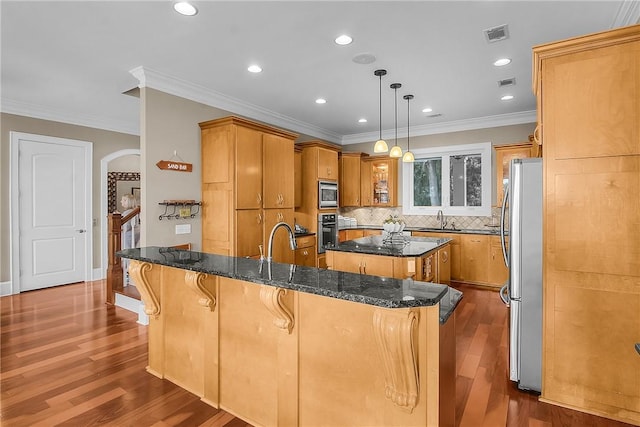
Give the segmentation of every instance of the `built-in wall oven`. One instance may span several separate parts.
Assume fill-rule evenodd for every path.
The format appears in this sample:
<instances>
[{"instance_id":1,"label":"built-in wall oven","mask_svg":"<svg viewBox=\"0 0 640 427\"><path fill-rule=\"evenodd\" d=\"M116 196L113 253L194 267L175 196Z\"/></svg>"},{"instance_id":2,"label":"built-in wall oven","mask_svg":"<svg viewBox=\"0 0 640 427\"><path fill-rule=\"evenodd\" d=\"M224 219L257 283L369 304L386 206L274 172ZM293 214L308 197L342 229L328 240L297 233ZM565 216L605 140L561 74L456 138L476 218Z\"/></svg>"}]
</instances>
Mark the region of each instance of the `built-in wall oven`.
<instances>
[{"instance_id":1,"label":"built-in wall oven","mask_svg":"<svg viewBox=\"0 0 640 427\"><path fill-rule=\"evenodd\" d=\"M330 214L318 214L318 227L317 238L318 246L318 253L324 253L327 248L335 247L338 240L338 232L337 215L334 213Z\"/></svg>"},{"instance_id":2,"label":"built-in wall oven","mask_svg":"<svg viewBox=\"0 0 640 427\"><path fill-rule=\"evenodd\" d=\"M319 209L332 208L338 208L338 186L337 182L325 181L319 181L318 186L318 205Z\"/></svg>"}]
</instances>

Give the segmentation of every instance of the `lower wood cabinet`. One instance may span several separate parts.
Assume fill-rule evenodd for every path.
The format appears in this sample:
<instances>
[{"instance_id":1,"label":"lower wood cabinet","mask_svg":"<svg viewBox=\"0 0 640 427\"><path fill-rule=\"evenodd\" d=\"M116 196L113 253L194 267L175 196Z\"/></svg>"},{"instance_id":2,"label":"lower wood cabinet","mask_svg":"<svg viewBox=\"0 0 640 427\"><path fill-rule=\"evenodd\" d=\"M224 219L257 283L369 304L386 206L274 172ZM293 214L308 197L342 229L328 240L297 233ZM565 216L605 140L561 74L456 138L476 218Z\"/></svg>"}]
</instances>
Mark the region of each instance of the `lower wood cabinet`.
<instances>
[{"instance_id":1,"label":"lower wood cabinet","mask_svg":"<svg viewBox=\"0 0 640 427\"><path fill-rule=\"evenodd\" d=\"M327 265L334 270L363 274L368 275L373 275L387 277L397 277L401 272L396 273L394 269L394 257L383 256L352 253L342 252L328 251Z\"/></svg>"},{"instance_id":2,"label":"lower wood cabinet","mask_svg":"<svg viewBox=\"0 0 640 427\"><path fill-rule=\"evenodd\" d=\"M411 232L414 237L429 237L448 238L452 239L449 250L450 259L448 260L451 280L497 288L501 287L508 278L508 270L503 261L501 245L499 236L492 235L427 232Z\"/></svg>"},{"instance_id":3,"label":"lower wood cabinet","mask_svg":"<svg viewBox=\"0 0 640 427\"><path fill-rule=\"evenodd\" d=\"M402 279L410 278L421 281L446 284L450 284L450 246L446 245L435 251L431 252L420 257L399 257L379 255L362 254L349 252L327 251L327 266L332 270Z\"/></svg>"},{"instance_id":4,"label":"lower wood cabinet","mask_svg":"<svg viewBox=\"0 0 640 427\"><path fill-rule=\"evenodd\" d=\"M489 236L485 235L462 235L462 248L461 273L463 280L478 283L488 283L488 268L489 240Z\"/></svg>"},{"instance_id":5,"label":"lower wood cabinet","mask_svg":"<svg viewBox=\"0 0 640 427\"><path fill-rule=\"evenodd\" d=\"M305 266L316 267L316 236L312 235L310 236L304 236L296 238L297 248L295 252L295 264Z\"/></svg>"},{"instance_id":6,"label":"lower wood cabinet","mask_svg":"<svg viewBox=\"0 0 640 427\"><path fill-rule=\"evenodd\" d=\"M508 280L509 272L505 264L502 249L501 240L499 236L490 236L490 242L488 268L488 282L492 284L503 284Z\"/></svg>"},{"instance_id":7,"label":"lower wood cabinet","mask_svg":"<svg viewBox=\"0 0 640 427\"><path fill-rule=\"evenodd\" d=\"M338 235L339 242L342 242L364 237L364 230L362 229L344 229L339 231L339 237Z\"/></svg>"}]
</instances>

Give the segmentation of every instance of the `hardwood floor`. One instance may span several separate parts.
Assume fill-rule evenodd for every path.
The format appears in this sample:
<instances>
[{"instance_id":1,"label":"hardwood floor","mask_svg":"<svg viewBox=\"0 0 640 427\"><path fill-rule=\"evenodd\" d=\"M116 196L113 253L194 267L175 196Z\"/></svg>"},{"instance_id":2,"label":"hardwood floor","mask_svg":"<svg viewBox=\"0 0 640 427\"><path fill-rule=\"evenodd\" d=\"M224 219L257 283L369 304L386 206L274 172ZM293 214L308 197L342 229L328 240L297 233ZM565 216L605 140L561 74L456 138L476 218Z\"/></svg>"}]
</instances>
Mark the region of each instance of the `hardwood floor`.
<instances>
[{"instance_id":1,"label":"hardwood floor","mask_svg":"<svg viewBox=\"0 0 640 427\"><path fill-rule=\"evenodd\" d=\"M145 371L147 360L147 328L136 323L136 315L123 309L105 306L104 281L96 281L53 288L0 298L1 315L0 364L0 425L5 426L214 426L237 427L250 425L221 410L217 410L203 403L195 396L166 381L158 379ZM622 427L628 425L538 402L536 396L518 391L507 379L507 311L495 292L459 285L465 296L457 312L457 425L462 426L527 426L531 427L564 426Z\"/></svg>"}]
</instances>

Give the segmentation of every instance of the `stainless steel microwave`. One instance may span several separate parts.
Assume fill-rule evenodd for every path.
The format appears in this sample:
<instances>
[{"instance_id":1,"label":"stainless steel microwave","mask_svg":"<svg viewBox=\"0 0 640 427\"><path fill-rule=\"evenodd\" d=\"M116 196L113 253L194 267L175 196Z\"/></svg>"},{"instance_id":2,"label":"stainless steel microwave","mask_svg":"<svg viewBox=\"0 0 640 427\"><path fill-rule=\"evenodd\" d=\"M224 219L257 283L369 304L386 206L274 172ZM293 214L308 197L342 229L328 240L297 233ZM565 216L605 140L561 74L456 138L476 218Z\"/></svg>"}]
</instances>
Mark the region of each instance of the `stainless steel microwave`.
<instances>
[{"instance_id":1,"label":"stainless steel microwave","mask_svg":"<svg viewBox=\"0 0 640 427\"><path fill-rule=\"evenodd\" d=\"M338 208L338 186L337 182L325 181L319 181L318 188L318 205L319 209L328 208Z\"/></svg>"}]
</instances>

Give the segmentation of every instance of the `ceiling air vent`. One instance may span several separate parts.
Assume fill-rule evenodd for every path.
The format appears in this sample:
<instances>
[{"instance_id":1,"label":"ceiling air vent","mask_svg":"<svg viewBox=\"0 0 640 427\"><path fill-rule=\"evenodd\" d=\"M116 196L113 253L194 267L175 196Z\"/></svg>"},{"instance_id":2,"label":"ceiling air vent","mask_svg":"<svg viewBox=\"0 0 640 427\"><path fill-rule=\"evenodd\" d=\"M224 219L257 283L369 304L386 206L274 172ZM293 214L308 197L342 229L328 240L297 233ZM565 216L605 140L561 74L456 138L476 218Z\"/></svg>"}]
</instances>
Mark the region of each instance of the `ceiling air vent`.
<instances>
[{"instance_id":1,"label":"ceiling air vent","mask_svg":"<svg viewBox=\"0 0 640 427\"><path fill-rule=\"evenodd\" d=\"M498 86L500 87L511 86L516 84L516 79L514 78L506 78L508 79L499 80L498 82Z\"/></svg>"},{"instance_id":2,"label":"ceiling air vent","mask_svg":"<svg viewBox=\"0 0 640 427\"><path fill-rule=\"evenodd\" d=\"M442 114L440 113L435 113L437 114L432 114L425 117L429 118L436 118L442 116Z\"/></svg>"},{"instance_id":3,"label":"ceiling air vent","mask_svg":"<svg viewBox=\"0 0 640 427\"><path fill-rule=\"evenodd\" d=\"M509 25L505 24L500 26L495 27L484 30L485 37L488 42L491 43L503 40L509 38L508 26Z\"/></svg>"}]
</instances>

